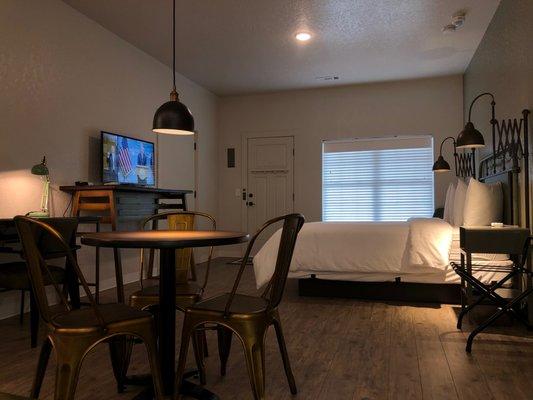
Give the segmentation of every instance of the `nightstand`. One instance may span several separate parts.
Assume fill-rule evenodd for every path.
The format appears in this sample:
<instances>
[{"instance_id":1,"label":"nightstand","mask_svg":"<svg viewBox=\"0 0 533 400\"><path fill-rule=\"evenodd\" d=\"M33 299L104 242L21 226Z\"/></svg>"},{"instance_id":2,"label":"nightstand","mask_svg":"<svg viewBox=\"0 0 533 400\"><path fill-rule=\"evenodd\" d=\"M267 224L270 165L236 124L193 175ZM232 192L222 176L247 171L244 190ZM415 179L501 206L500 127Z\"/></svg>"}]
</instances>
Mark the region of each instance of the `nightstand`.
<instances>
[{"instance_id":1,"label":"nightstand","mask_svg":"<svg viewBox=\"0 0 533 400\"><path fill-rule=\"evenodd\" d=\"M461 278L461 312L458 319L458 329L461 328L463 317L476 306L480 304L485 304L489 301L499 307L498 311L472 331L468 339L466 350L470 352L474 337L504 314L509 314L523 323L529 328L527 317L519 307L533 291L530 285L522 290L504 289L503 286L508 282L525 274L530 278L532 274L527 268L526 261L529 253L530 239L530 230L514 226L492 227L482 226L484 227L460 227L461 265L452 264L455 271ZM492 262L488 265L472 265L472 255L476 253L493 254L509 254L512 264L508 265L496 265ZM484 284L472 274L476 271L488 271L502 273L503 277L496 282L489 285Z\"/></svg>"}]
</instances>

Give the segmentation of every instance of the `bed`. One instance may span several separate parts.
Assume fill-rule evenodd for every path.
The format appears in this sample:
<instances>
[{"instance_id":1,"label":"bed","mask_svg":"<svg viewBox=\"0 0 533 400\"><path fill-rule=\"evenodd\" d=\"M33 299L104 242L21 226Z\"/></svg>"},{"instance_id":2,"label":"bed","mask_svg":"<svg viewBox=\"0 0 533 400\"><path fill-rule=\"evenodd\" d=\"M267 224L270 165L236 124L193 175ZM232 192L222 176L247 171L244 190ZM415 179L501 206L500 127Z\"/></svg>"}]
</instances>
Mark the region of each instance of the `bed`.
<instances>
[{"instance_id":1,"label":"bed","mask_svg":"<svg viewBox=\"0 0 533 400\"><path fill-rule=\"evenodd\" d=\"M299 279L299 294L303 296L346 297L354 298L452 303L458 303L460 299L460 279L454 272L449 263L460 261L459 228L439 218L415 219L404 222L316 222L306 223L300 232L293 256L289 277ZM526 220L529 220L529 188L525 184L522 193L517 190L520 170L515 143L511 143L513 147L497 150L480 161L479 181L488 184L497 184L501 186L503 223L516 224L519 220L520 195L526 196ZM253 259L257 286L265 284L273 273L279 238L278 231L265 244ZM506 255L487 255L479 254L474 256L474 264L494 267L512 264ZM464 177L474 175L474 151L468 159L463 153L457 161ZM476 272L476 277L486 284L498 280L501 272L493 271ZM527 155L522 154L522 161L527 164ZM470 169L463 166L465 160L470 164Z\"/></svg>"},{"instance_id":2,"label":"bed","mask_svg":"<svg viewBox=\"0 0 533 400\"><path fill-rule=\"evenodd\" d=\"M443 220L435 218L426 220L415 220L403 222L364 223L350 222L314 222L305 224L300 232L288 278L299 278L299 293L305 296L325 296L365 298L388 300L427 301L446 303L458 302L460 290L460 280L451 267L450 261L460 261L459 227L453 227ZM279 243L279 234L275 233L253 259L257 285L262 286L267 282L273 272L276 250ZM507 265L511 263L506 255L489 255L477 254L473 260L479 265ZM498 279L499 272L485 271L476 275L482 282L489 283ZM418 242L409 236L414 232L423 238Z\"/></svg>"}]
</instances>

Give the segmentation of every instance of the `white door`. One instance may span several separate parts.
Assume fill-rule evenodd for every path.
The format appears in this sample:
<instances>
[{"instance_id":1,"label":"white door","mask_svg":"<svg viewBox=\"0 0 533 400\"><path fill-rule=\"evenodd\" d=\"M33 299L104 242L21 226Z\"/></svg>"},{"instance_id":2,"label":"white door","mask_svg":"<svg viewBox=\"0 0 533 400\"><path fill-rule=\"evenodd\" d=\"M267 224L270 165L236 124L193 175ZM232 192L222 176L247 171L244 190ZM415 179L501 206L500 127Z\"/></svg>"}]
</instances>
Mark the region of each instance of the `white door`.
<instances>
[{"instance_id":1,"label":"white door","mask_svg":"<svg viewBox=\"0 0 533 400\"><path fill-rule=\"evenodd\" d=\"M253 233L268 220L278 216L293 212L294 196L293 162L294 158L294 139L291 135L287 137L247 138L247 169L246 200L245 204L247 227L248 232ZM263 239L255 247L256 251L260 248L262 243L269 237L273 230L264 233Z\"/></svg>"}]
</instances>

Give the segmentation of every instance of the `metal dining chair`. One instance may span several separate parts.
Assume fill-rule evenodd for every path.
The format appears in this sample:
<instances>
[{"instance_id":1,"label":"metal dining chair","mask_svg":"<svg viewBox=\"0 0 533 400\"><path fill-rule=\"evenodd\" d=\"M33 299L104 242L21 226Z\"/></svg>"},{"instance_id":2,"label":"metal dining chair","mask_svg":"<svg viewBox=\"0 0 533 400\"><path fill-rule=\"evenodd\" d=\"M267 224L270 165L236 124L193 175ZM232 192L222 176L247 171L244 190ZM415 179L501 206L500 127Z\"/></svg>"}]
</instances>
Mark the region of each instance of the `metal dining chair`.
<instances>
[{"instance_id":1,"label":"metal dining chair","mask_svg":"<svg viewBox=\"0 0 533 400\"><path fill-rule=\"evenodd\" d=\"M28 269L24 261L14 261L12 262L0 264L0 287L6 290L21 290L21 302L20 317L21 324L23 318L25 293L29 291L30 297L30 326L31 348L37 347L37 343L39 326L39 314L34 294L31 288L30 278L28 273ZM73 251L76 251L75 237L78 224L77 218L68 218L44 218L40 220L56 229L70 246ZM52 281L57 283L63 285L63 291L66 292L67 276L65 268L48 264L48 268L51 276L45 275L42 282L46 286L52 285ZM64 255L55 243L44 236L37 240L37 244L45 259L63 258Z\"/></svg>"},{"instance_id":2,"label":"metal dining chair","mask_svg":"<svg viewBox=\"0 0 533 400\"><path fill-rule=\"evenodd\" d=\"M275 218L267 222L258 230L249 243L231 292L204 300L192 305L185 310L180 352L177 373L177 382L181 382L185 368L189 342L196 331L208 324L216 324L219 328L219 352L221 356L221 371L224 375L233 333L238 337L243 346L252 390L255 399L265 399L265 349L264 344L266 333L270 325L274 325L285 371L292 394L297 394L297 389L291 368L282 330L278 307L283 294L295 244L299 232L304 223L304 217L300 214L290 214L281 217ZM259 235L270 226L283 220L283 225L274 274L260 297L238 294L237 290L246 266L246 262Z\"/></svg>"},{"instance_id":3,"label":"metal dining chair","mask_svg":"<svg viewBox=\"0 0 533 400\"><path fill-rule=\"evenodd\" d=\"M30 399L38 399L52 347L55 351L57 363L54 400L70 400L74 398L78 378L82 362L88 352L98 344L116 336L133 336L145 342L152 374L156 398L162 399L162 387L153 316L149 312L138 310L123 304L115 304L97 305L70 247L58 231L52 227L40 221L25 217L16 217L15 221L23 247L23 254L28 267L31 284L42 319L47 323L48 333L42 346L36 373L30 395ZM52 280L52 284L61 303L61 311L55 313L50 307L44 283L45 276L50 277L50 272L36 240L44 235L59 246L69 262L87 297L90 307L81 309L73 309L56 282Z\"/></svg>"},{"instance_id":4,"label":"metal dining chair","mask_svg":"<svg viewBox=\"0 0 533 400\"><path fill-rule=\"evenodd\" d=\"M201 300L208 282L213 250L211 246L209 253L203 282L199 284L195 276L188 280L188 276L193 257L193 249L189 248L176 250L176 273L177 277L176 294L176 302L178 310L183 310ZM216 230L216 221L210 214L194 211L173 211L154 215L146 219L141 225L143 230L150 228L156 230L160 228L159 222L166 220L168 225L167 230L195 230L202 219L212 230ZM150 309L156 312L159 301L159 292L158 279L153 272L154 252L149 253L148 265L146 265L144 250L141 250L141 264L140 281L141 289L133 293L130 297L130 306L143 310ZM204 358L207 354L207 342L204 330L199 330L195 336L193 343L201 383L205 385L205 375ZM143 279L146 271L148 279Z\"/></svg>"}]
</instances>

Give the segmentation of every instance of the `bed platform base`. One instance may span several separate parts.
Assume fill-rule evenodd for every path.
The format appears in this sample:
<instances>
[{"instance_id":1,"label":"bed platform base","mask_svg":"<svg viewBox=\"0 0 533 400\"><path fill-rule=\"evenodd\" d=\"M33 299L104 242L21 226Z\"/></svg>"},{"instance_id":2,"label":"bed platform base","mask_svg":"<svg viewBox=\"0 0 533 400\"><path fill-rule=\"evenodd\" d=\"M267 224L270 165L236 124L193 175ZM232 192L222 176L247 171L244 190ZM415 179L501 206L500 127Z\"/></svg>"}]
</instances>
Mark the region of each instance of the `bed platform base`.
<instances>
[{"instance_id":1,"label":"bed platform base","mask_svg":"<svg viewBox=\"0 0 533 400\"><path fill-rule=\"evenodd\" d=\"M355 282L349 281L327 280L312 277L310 278L299 279L298 284L299 296L348 298L385 301L393 301L416 302L450 304L460 304L460 284L454 284L409 283L398 280L391 282Z\"/></svg>"}]
</instances>

